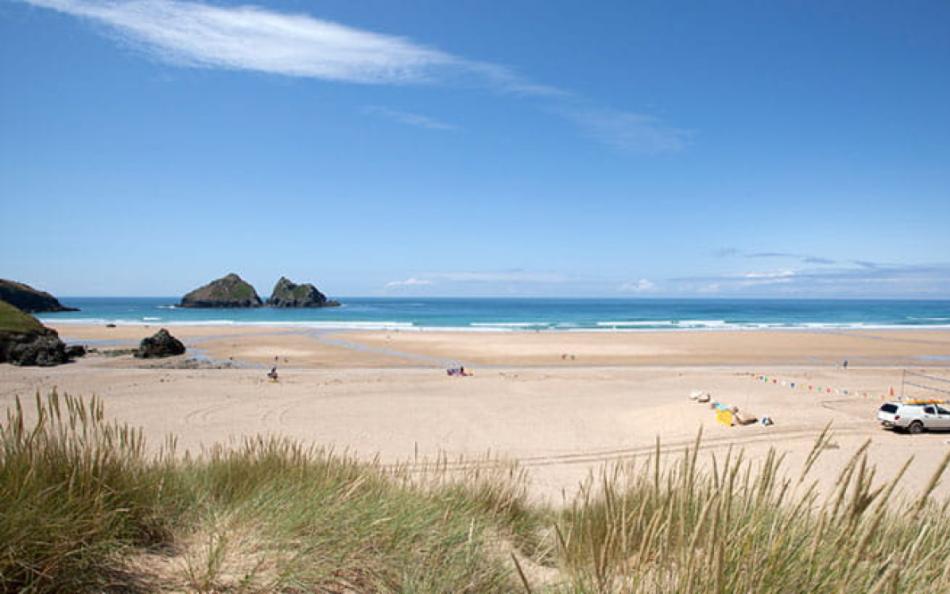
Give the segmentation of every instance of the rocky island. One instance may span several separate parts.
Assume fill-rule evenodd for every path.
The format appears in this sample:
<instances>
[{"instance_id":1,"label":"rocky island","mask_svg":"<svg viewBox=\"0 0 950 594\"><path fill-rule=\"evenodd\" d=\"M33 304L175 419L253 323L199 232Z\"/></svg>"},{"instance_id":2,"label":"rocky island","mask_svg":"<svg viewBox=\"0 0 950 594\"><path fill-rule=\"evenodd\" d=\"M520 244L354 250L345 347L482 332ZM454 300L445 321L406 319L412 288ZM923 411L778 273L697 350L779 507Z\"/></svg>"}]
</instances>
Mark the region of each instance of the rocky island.
<instances>
[{"instance_id":1,"label":"rocky island","mask_svg":"<svg viewBox=\"0 0 950 594\"><path fill-rule=\"evenodd\" d=\"M68 347L60 340L56 331L45 327L35 318L4 301L0 301L0 363L6 362L23 366L50 366L66 363L74 357L86 354L82 347Z\"/></svg>"},{"instance_id":2,"label":"rocky island","mask_svg":"<svg viewBox=\"0 0 950 594\"><path fill-rule=\"evenodd\" d=\"M339 306L340 302L329 299L311 283L296 284L285 277L281 277L275 286L270 297L266 302L268 306L282 308L308 308L331 307Z\"/></svg>"},{"instance_id":3,"label":"rocky island","mask_svg":"<svg viewBox=\"0 0 950 594\"><path fill-rule=\"evenodd\" d=\"M182 299L179 306L189 308L250 308L262 306L262 302L253 286L242 279L236 274L232 273L192 291L185 295Z\"/></svg>"},{"instance_id":4,"label":"rocky island","mask_svg":"<svg viewBox=\"0 0 950 594\"><path fill-rule=\"evenodd\" d=\"M26 284L6 279L0 279L0 299L24 312L31 313L77 311L79 309L64 306L50 293L38 290Z\"/></svg>"}]
</instances>

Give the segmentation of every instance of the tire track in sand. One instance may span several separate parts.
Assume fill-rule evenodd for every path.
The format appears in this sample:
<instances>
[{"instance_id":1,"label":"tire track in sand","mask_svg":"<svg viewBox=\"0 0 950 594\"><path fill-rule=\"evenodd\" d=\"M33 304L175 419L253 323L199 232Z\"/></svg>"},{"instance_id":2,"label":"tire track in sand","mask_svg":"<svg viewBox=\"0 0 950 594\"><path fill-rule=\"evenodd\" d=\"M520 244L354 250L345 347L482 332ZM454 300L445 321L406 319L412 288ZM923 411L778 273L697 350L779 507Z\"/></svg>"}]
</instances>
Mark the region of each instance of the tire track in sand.
<instances>
[{"instance_id":1,"label":"tire track in sand","mask_svg":"<svg viewBox=\"0 0 950 594\"><path fill-rule=\"evenodd\" d=\"M211 415L215 413L226 409L232 406L232 402L225 402L194 409L185 414L183 418L184 423L191 426L198 427L206 425Z\"/></svg>"},{"instance_id":2,"label":"tire track in sand","mask_svg":"<svg viewBox=\"0 0 950 594\"><path fill-rule=\"evenodd\" d=\"M633 447L538 456L516 457L510 459L473 461L448 462L436 460L403 464L390 464L384 466L393 469L405 469L411 471L418 471L436 466L450 470L462 470L483 468L502 465L514 462L520 467L526 468L559 465L589 464L616 461L626 458L633 458L653 454L656 450L656 444ZM700 448L705 450L732 447L741 447L771 442L777 438L788 440L816 439L822 430L814 428L790 428L784 430L774 431L741 437L727 436L715 438L704 438L700 443ZM659 444L661 453L669 455L692 447L697 442L694 438ZM866 428L862 424L835 429L831 433L836 436L860 434L866 433Z\"/></svg>"}]
</instances>

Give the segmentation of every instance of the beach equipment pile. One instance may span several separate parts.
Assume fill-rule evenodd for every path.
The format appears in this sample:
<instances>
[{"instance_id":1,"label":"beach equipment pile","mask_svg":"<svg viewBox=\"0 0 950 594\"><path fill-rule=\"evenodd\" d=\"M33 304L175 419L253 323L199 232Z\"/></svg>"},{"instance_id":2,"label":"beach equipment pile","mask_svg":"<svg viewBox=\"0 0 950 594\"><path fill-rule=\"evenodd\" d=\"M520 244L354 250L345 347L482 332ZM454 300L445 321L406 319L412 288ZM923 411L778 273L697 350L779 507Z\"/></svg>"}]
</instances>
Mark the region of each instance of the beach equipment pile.
<instances>
[{"instance_id":1,"label":"beach equipment pile","mask_svg":"<svg viewBox=\"0 0 950 594\"><path fill-rule=\"evenodd\" d=\"M708 392L700 390L693 390L689 396L690 399L701 403L705 403L710 402L711 396Z\"/></svg>"}]
</instances>

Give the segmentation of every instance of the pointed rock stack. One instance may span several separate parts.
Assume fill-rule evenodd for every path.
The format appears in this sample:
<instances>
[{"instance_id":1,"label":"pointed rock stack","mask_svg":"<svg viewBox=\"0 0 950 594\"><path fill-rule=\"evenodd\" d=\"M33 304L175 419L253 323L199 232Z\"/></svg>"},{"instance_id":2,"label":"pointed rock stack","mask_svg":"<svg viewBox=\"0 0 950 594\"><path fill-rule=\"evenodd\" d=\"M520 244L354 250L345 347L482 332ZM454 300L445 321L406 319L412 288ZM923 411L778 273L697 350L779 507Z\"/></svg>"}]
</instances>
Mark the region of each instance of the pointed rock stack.
<instances>
[{"instance_id":1,"label":"pointed rock stack","mask_svg":"<svg viewBox=\"0 0 950 594\"><path fill-rule=\"evenodd\" d=\"M329 299L313 285L308 283L297 285L285 277L281 277L275 286L270 297L267 301L268 306L282 308L314 308L340 306L339 302Z\"/></svg>"},{"instance_id":2,"label":"pointed rock stack","mask_svg":"<svg viewBox=\"0 0 950 594\"><path fill-rule=\"evenodd\" d=\"M192 291L185 295L181 300L180 307L191 308L250 308L262 306L262 301L253 287L236 274L232 273Z\"/></svg>"}]
</instances>

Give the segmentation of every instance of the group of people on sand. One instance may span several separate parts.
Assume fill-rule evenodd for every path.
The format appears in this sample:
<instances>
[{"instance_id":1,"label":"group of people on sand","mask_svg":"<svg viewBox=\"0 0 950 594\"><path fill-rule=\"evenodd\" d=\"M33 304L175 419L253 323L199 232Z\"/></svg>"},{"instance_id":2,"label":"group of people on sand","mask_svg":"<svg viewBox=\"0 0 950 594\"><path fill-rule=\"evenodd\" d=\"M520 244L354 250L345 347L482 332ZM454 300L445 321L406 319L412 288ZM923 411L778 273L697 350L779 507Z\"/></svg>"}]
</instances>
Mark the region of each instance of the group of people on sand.
<instances>
[{"instance_id":1,"label":"group of people on sand","mask_svg":"<svg viewBox=\"0 0 950 594\"><path fill-rule=\"evenodd\" d=\"M456 368L450 368L446 370L448 376L455 377L466 377L474 375L471 371L466 370L464 366L460 366ZM266 375L267 378L273 382L277 382L279 377L276 364L274 365ZM275 363L278 358L275 356Z\"/></svg>"},{"instance_id":2,"label":"group of people on sand","mask_svg":"<svg viewBox=\"0 0 950 594\"><path fill-rule=\"evenodd\" d=\"M279 359L278 355L274 357L275 365L271 369L266 375L268 379L269 379L273 382L278 382L278 374L276 362L277 363Z\"/></svg>"}]
</instances>

